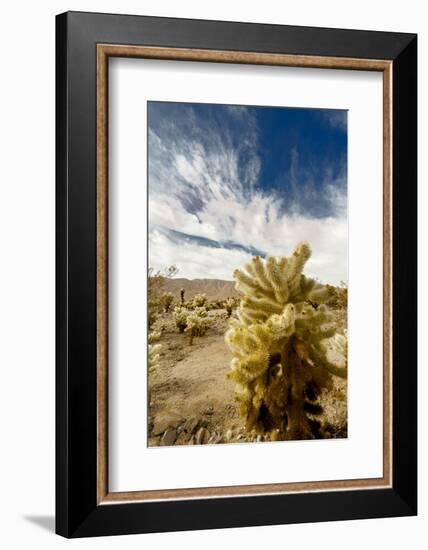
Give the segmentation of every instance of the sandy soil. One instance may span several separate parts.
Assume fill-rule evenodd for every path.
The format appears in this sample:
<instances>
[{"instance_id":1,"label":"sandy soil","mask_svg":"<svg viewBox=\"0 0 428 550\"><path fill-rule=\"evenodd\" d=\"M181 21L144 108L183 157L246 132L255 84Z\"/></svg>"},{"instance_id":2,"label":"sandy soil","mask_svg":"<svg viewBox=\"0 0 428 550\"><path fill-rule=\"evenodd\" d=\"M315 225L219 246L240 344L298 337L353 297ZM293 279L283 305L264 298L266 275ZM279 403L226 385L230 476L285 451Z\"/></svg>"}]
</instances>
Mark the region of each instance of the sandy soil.
<instances>
[{"instance_id":1,"label":"sandy soil","mask_svg":"<svg viewBox=\"0 0 428 550\"><path fill-rule=\"evenodd\" d=\"M231 354L223 338L227 325L227 318L225 310L216 310L208 312L213 321L213 325L204 337L195 338L191 347L187 335L178 333L168 315L163 315L154 328L163 327L161 358L160 364L150 376L150 401L149 422L151 427L149 445L160 445L162 436L168 428L175 431L177 438L175 444L191 442L192 436L195 443L198 435L205 443L227 441L226 434L230 438L240 436L237 432L240 423L234 400L234 384L226 379L226 374L230 368Z\"/></svg>"},{"instance_id":2,"label":"sandy soil","mask_svg":"<svg viewBox=\"0 0 428 550\"><path fill-rule=\"evenodd\" d=\"M209 315L213 322L206 335L195 339L190 347L188 335L178 333L170 313L162 314L153 328L157 330L162 330L160 359L160 363L149 377L149 446L240 442L255 441L254 437L244 431L234 399L234 383L226 379L226 375L230 368L231 354L224 340L224 334L228 325L226 310L211 310ZM325 419L333 426L332 437L347 437L343 427L346 426L346 382L336 378L333 390L325 393L322 400L325 412Z\"/></svg>"}]
</instances>

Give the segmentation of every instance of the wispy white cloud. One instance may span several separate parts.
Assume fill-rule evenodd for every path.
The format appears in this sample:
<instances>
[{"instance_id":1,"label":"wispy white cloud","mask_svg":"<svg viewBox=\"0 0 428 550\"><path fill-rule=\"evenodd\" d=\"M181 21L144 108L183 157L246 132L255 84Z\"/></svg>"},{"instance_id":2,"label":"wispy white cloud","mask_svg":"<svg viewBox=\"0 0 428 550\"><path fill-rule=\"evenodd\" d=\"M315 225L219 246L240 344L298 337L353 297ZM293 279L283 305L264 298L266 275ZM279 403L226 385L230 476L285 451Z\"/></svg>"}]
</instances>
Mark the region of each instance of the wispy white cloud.
<instances>
[{"instance_id":1,"label":"wispy white cloud","mask_svg":"<svg viewBox=\"0 0 428 550\"><path fill-rule=\"evenodd\" d=\"M323 115L327 122L333 127L343 131L347 131L347 111L343 110L323 110Z\"/></svg>"},{"instance_id":2,"label":"wispy white cloud","mask_svg":"<svg viewBox=\"0 0 428 550\"><path fill-rule=\"evenodd\" d=\"M298 181L296 169L291 187L295 189L289 201L295 204L293 208L284 209L284 199L275 192L266 193L257 186L260 170L260 159L257 153L257 127L255 118L243 107L229 107L233 116L243 121L238 143L225 126L221 130L207 122L202 133L190 110L183 125L186 129L168 120L168 132L149 130L149 220L151 229L149 239L149 261L152 268L161 269L170 264L176 264L180 271L180 276L190 278L218 278L230 280L234 269L241 266L252 257L247 249L256 249L271 255L288 255L299 241L308 240L314 253L307 265L306 274L334 284L347 279L347 238L346 183L342 185L326 171L323 192L329 195L332 215L327 217L310 217L298 205L297 198L300 194L301 200L317 200L317 191L308 178L306 182ZM169 233L161 228L201 238L197 239L184 239L178 244L176 234ZM219 242L218 247L209 246L203 239ZM294 163L298 163L298 151L296 150ZM229 242L240 246L227 246Z\"/></svg>"}]
</instances>

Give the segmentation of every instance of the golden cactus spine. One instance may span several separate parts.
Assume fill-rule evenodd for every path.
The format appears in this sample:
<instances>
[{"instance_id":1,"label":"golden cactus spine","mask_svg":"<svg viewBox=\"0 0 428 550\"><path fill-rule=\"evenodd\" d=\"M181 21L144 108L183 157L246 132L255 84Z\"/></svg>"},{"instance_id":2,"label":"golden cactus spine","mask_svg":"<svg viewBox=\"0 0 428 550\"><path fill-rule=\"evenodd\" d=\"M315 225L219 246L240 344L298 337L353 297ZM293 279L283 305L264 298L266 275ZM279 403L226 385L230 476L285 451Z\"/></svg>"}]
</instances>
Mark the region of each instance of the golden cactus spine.
<instances>
[{"instance_id":1,"label":"golden cactus spine","mask_svg":"<svg viewBox=\"0 0 428 550\"><path fill-rule=\"evenodd\" d=\"M235 270L236 289L243 294L238 312L238 319L232 319L225 337L233 356L229 378L236 383L236 397L247 429L270 435L272 439L304 439L321 437L320 423L316 418L322 411L318 399L322 389L331 387L333 375L346 377L346 367L341 368L330 361L324 342L337 334L333 312L325 305L331 295L328 287L304 276L302 271L311 253L308 243L300 243L290 258L282 257L254 258L245 266L245 270Z\"/></svg>"}]
</instances>

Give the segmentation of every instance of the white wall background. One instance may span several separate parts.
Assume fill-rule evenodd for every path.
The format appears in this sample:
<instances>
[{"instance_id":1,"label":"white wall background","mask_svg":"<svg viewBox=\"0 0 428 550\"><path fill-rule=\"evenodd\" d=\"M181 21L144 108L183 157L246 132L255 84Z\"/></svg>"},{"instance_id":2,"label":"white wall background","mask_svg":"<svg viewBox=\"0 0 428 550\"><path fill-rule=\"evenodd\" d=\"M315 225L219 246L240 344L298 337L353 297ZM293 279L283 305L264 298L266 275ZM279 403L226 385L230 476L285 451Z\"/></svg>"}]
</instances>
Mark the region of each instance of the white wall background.
<instances>
[{"instance_id":1,"label":"white wall background","mask_svg":"<svg viewBox=\"0 0 428 550\"><path fill-rule=\"evenodd\" d=\"M422 548L428 528L427 480L424 470L420 470L420 514L418 518L410 518L253 528L67 541L53 535L54 489L54 15L67 10L79 10L334 27L412 32L419 32L419 67L420 99L425 89L428 23L422 1L409 0L405 3L389 0L351 2L308 0L291 4L269 0L261 2L218 0L209 3L196 0L118 1L106 0L40 2L8 2L3 5L0 21L1 58L0 113L0 409L0 545L5 548L59 548L71 543L76 548L135 548L147 545L154 549L168 546L187 549L239 545L248 549L275 544L285 547L313 547L329 550L381 545L387 549ZM420 406L420 465L426 460L425 442L427 408L422 401L427 379L423 371L422 310L426 303L424 293L420 288L420 373L419 384ZM426 194L422 188L425 172L423 156L427 118L425 106L421 102L419 111L420 129L419 151L420 155L420 228L423 232L422 212L426 212ZM420 257L420 282L425 277L424 258ZM424 242L422 232L418 247L422 253Z\"/></svg>"}]
</instances>

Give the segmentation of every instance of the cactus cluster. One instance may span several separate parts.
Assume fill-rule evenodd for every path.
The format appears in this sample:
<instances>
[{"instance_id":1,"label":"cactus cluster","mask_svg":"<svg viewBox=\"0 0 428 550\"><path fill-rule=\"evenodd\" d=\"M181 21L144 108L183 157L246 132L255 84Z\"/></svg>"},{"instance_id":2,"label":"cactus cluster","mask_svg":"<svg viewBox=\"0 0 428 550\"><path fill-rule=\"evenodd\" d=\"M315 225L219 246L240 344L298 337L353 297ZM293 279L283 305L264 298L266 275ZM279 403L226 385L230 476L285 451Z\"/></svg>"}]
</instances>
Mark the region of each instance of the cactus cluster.
<instances>
[{"instance_id":1,"label":"cactus cluster","mask_svg":"<svg viewBox=\"0 0 428 550\"><path fill-rule=\"evenodd\" d=\"M196 294L193 299L193 306L194 308L201 307L205 306L207 302L207 298L206 294L199 293L201 294Z\"/></svg>"},{"instance_id":2,"label":"cactus cluster","mask_svg":"<svg viewBox=\"0 0 428 550\"><path fill-rule=\"evenodd\" d=\"M181 306L179 306L174 308L173 317L177 327L180 333L187 332L190 337L190 345L192 345L194 336L203 336L212 323L211 319L208 317L208 313L206 307L196 307L191 310Z\"/></svg>"},{"instance_id":3,"label":"cactus cluster","mask_svg":"<svg viewBox=\"0 0 428 550\"><path fill-rule=\"evenodd\" d=\"M321 424L317 418L322 412L318 399L322 389L332 387L332 375L346 377L346 366L340 367L330 357L329 350L333 344L340 351L346 362L346 336L338 335L333 312L326 304L331 297L329 288L302 274L303 269L311 253L308 243L300 243L290 258L282 257L253 258L245 267L245 271L235 270L236 289L243 295L236 319L232 319L226 335L226 341L232 352L233 356L229 378L236 383L236 396L247 430L270 435L271 439L308 439L322 437Z\"/></svg>"},{"instance_id":4,"label":"cactus cluster","mask_svg":"<svg viewBox=\"0 0 428 550\"><path fill-rule=\"evenodd\" d=\"M174 308L173 315L174 320L177 327L180 333L183 333L187 326L187 318L189 314L189 310L182 306L178 306Z\"/></svg>"},{"instance_id":5,"label":"cactus cluster","mask_svg":"<svg viewBox=\"0 0 428 550\"><path fill-rule=\"evenodd\" d=\"M185 330L189 333L190 339L190 345L192 345L194 336L204 336L207 330L211 324L211 320L209 319L207 311L205 307L197 307L192 311L190 311L187 317L187 325Z\"/></svg>"}]
</instances>

